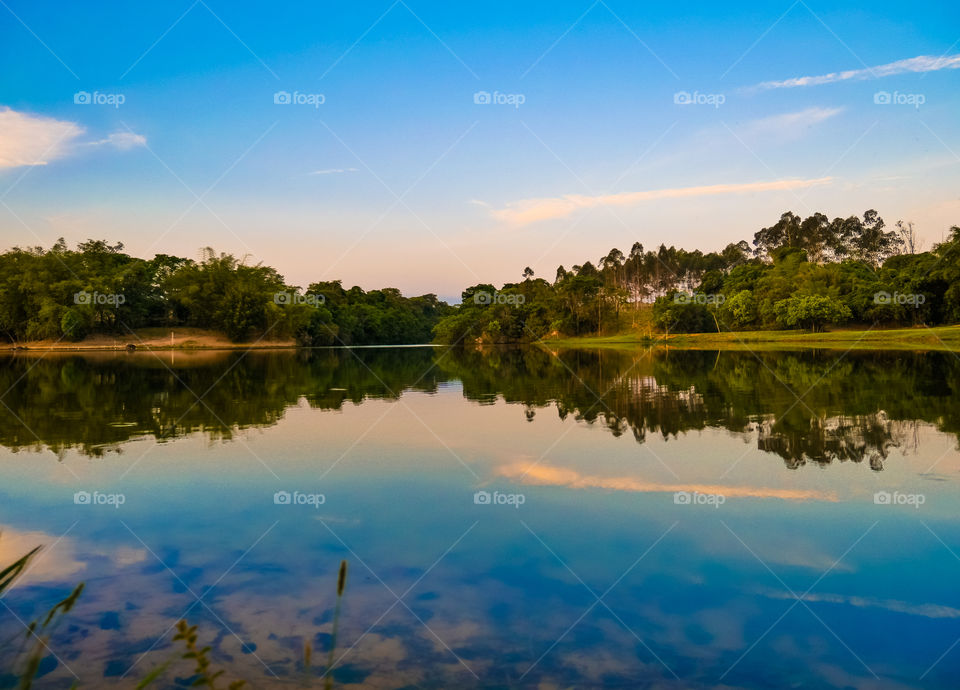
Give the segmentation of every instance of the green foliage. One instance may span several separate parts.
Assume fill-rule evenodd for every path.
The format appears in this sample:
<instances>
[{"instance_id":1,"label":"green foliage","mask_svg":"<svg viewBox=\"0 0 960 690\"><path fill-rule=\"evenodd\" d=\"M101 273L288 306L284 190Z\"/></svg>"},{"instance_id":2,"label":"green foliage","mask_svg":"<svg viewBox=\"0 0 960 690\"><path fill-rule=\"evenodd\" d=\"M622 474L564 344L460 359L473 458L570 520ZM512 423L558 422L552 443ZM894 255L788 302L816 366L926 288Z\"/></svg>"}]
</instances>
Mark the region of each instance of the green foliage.
<instances>
[{"instance_id":1,"label":"green foliage","mask_svg":"<svg viewBox=\"0 0 960 690\"><path fill-rule=\"evenodd\" d=\"M846 305L836 299L820 295L808 295L793 297L778 301L774 307L778 320L784 325L789 327L804 326L815 332L822 330L824 325L843 323L851 318L851 311Z\"/></svg>"},{"instance_id":2,"label":"green foliage","mask_svg":"<svg viewBox=\"0 0 960 690\"><path fill-rule=\"evenodd\" d=\"M653 306L653 314L654 324L663 331L669 333L673 332L692 333L717 332L718 328L709 307L703 301L682 293L672 291L666 295L656 299Z\"/></svg>"},{"instance_id":3,"label":"green foliage","mask_svg":"<svg viewBox=\"0 0 960 690\"><path fill-rule=\"evenodd\" d=\"M340 281L315 282L303 293L271 268L206 249L200 262L161 254L147 261L124 254L122 245L90 240L71 252L61 239L52 248L15 248L0 255L0 336L12 343L40 339L76 341L95 333L127 334L141 326L191 326L221 331L233 340L292 339L303 346L408 344L435 341L446 343L524 343L551 337L616 333L636 322L642 306L653 303L654 324L663 331L708 332L723 329L821 328L831 323L935 325L960 322L960 229L952 228L950 239L921 254L901 254L916 247L910 228L900 223L890 232L874 210L857 217L829 219L818 212L804 219L788 211L777 223L754 234L753 251L746 241L731 243L718 252L689 251L663 245L646 251L638 241L627 255L614 247L596 262L557 269L554 283L536 277L528 266L522 273L522 281L500 286L480 283L463 290L461 305L452 308L432 294L406 298L395 288L365 291L359 287L344 288ZM669 304L671 294L694 293L711 299L707 303ZM797 301L814 296L827 300Z\"/></svg>"},{"instance_id":4,"label":"green foliage","mask_svg":"<svg viewBox=\"0 0 960 690\"><path fill-rule=\"evenodd\" d=\"M388 345L431 342L434 327L442 317L453 310L432 293L407 299L396 288L386 288L367 292L355 286L346 291L339 280L310 284L307 294L322 297L322 304L314 307L306 323L297 334L298 341L304 344L325 345L342 344Z\"/></svg>"},{"instance_id":5,"label":"green foliage","mask_svg":"<svg viewBox=\"0 0 960 690\"><path fill-rule=\"evenodd\" d=\"M830 220L823 213L815 213L804 220L791 212L784 213L776 224L755 233L753 242L757 256L772 256L778 250L786 248L800 250L812 261L818 263L829 260L837 261L850 258L866 262L875 266L886 258L902 251L906 242L897 231L884 231L885 223L875 210L867 210L862 219L855 216Z\"/></svg>"},{"instance_id":6,"label":"green foliage","mask_svg":"<svg viewBox=\"0 0 960 690\"><path fill-rule=\"evenodd\" d=\"M86 314L78 307L70 307L63 310L60 322L60 326L64 339L75 342L82 340L88 334L89 324L89 320Z\"/></svg>"},{"instance_id":7,"label":"green foliage","mask_svg":"<svg viewBox=\"0 0 960 690\"><path fill-rule=\"evenodd\" d=\"M124 254L122 245L90 240L71 251L61 239L51 248L15 248L0 255L0 336L13 343L41 339L79 341L93 333L129 335L133 329L148 326L187 326L219 330L235 341L293 338L302 345L424 343L431 339L433 325L451 309L434 295L406 298L393 288L365 292L357 287L344 291L339 283L316 283L306 295L287 283L275 269L205 249L201 262L161 254L148 261ZM331 300L332 305L324 305L321 294Z\"/></svg>"},{"instance_id":8,"label":"green foliage","mask_svg":"<svg viewBox=\"0 0 960 690\"><path fill-rule=\"evenodd\" d=\"M524 283L504 285L498 293L505 295L521 289L526 299L522 306L507 307L501 304L476 304L472 298L479 293L495 294L493 285L479 284L464 290L462 303L434 329L435 340L446 343L525 342L555 335L574 336L614 333L633 325L642 306L652 304L653 324L662 331L691 333L746 329L813 328L852 320L860 324L935 325L960 322L960 229L954 228L950 240L925 253L913 254L917 243L909 223L896 223L896 230L886 231L883 219L872 209L860 216L830 219L820 212L804 218L787 211L777 223L755 233L752 247L745 241L730 244L718 252L689 251L663 245L647 252L638 241L627 256L615 247L597 262L557 269L554 283L534 279L524 270ZM688 303L674 300L674 294L692 294L704 297Z\"/></svg>"},{"instance_id":9,"label":"green foliage","mask_svg":"<svg viewBox=\"0 0 960 690\"><path fill-rule=\"evenodd\" d=\"M480 284L469 287L461 293L462 304L455 310L448 308L448 314L433 329L434 340L450 344L460 344L480 341L494 343L535 341L549 334L552 328L552 317L563 310L561 306L562 297L557 287L542 279L534 279L528 276L524 282L504 285L499 291L490 284ZM577 281L581 277L569 273L560 283L564 284ZM576 317L583 305L571 305L571 319ZM598 278L583 278L593 284L598 284Z\"/></svg>"},{"instance_id":10,"label":"green foliage","mask_svg":"<svg viewBox=\"0 0 960 690\"><path fill-rule=\"evenodd\" d=\"M741 290L726 300L720 309L725 323L729 323L735 328L746 328L754 324L757 318L757 311L753 293L749 290Z\"/></svg>"}]
</instances>

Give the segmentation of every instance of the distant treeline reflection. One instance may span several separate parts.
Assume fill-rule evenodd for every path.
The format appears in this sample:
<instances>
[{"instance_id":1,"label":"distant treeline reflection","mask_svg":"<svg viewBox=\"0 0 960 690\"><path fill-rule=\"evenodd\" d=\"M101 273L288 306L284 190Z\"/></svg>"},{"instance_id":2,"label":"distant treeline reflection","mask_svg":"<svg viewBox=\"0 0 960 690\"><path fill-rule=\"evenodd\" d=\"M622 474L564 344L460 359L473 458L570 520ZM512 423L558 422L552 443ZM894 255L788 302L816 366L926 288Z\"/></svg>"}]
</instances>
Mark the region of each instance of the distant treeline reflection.
<instances>
[{"instance_id":1,"label":"distant treeline reflection","mask_svg":"<svg viewBox=\"0 0 960 690\"><path fill-rule=\"evenodd\" d=\"M304 404L320 410L334 410L372 398L393 400L408 391L437 392L441 384L461 381L465 398L485 405L500 399L523 406L528 421L548 410L592 424L601 424L617 436L630 432L642 444L649 433L671 438L690 430L721 428L756 438L759 449L779 455L791 469L810 462L865 461L878 471L892 448L914 446L921 422L960 437L960 359L949 353L768 353L699 351L637 352L571 350L555 352L529 347L468 350L420 348L303 350L294 352L157 353L20 356L0 357L0 391L6 391L0 411L0 443L14 450L47 448L60 455L70 448L98 457L135 438L150 437L163 441L201 431L213 440L231 438L238 430L277 424L289 406Z\"/></svg>"}]
</instances>

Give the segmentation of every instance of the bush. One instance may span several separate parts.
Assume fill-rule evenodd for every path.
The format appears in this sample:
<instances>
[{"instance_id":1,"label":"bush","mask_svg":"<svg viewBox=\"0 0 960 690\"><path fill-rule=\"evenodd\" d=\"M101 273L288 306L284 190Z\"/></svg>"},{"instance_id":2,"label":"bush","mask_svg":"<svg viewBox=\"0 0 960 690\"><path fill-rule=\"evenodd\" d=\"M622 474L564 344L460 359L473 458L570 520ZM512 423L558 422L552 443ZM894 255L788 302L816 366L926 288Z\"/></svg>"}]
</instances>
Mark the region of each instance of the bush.
<instances>
[{"instance_id":1,"label":"bush","mask_svg":"<svg viewBox=\"0 0 960 690\"><path fill-rule=\"evenodd\" d=\"M70 307L65 310L61 316L60 325L64 339L69 341L76 342L83 340L89 332L89 320L85 311L77 307Z\"/></svg>"},{"instance_id":2,"label":"bush","mask_svg":"<svg viewBox=\"0 0 960 690\"><path fill-rule=\"evenodd\" d=\"M844 304L836 299L820 295L806 295L778 301L774 306L778 322L787 327L807 327L814 332L822 331L825 324L838 324L850 319L852 315L850 309Z\"/></svg>"},{"instance_id":3,"label":"bush","mask_svg":"<svg viewBox=\"0 0 960 690\"><path fill-rule=\"evenodd\" d=\"M722 305L721 312L725 321L737 328L744 328L754 323L757 317L757 310L752 293L748 290L741 290L735 294Z\"/></svg>"},{"instance_id":4,"label":"bush","mask_svg":"<svg viewBox=\"0 0 960 690\"><path fill-rule=\"evenodd\" d=\"M719 330L712 314L707 306L694 300L678 300L677 296L682 293L672 291L666 295L659 297L655 300L653 308L653 319L656 326L665 332L699 333L708 332L715 332Z\"/></svg>"}]
</instances>

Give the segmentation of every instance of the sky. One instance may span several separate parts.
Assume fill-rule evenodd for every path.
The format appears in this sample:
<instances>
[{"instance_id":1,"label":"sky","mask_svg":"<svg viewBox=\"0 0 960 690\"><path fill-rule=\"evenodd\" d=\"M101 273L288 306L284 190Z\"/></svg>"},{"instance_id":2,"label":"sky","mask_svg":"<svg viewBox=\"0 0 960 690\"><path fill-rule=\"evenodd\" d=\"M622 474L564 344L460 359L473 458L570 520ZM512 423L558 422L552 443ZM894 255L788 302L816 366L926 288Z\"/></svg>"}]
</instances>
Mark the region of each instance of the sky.
<instances>
[{"instance_id":1,"label":"sky","mask_svg":"<svg viewBox=\"0 0 960 690\"><path fill-rule=\"evenodd\" d=\"M469 284L517 281L526 266L552 281L557 267L596 261L614 246L626 252L637 240L649 249L662 243L710 251L751 236L786 211L847 217L874 207L889 224L913 220L927 250L960 220L960 4L945 2L822 3L809 0L762 2L629 3L623 0L461 3L394 0L358 3L261 3L191 0L135 4L107 0L94 6L40 0L0 0L0 246L50 246L61 236L71 245L92 237L122 242L133 255L173 254L197 259L203 246L273 266L294 285L333 279L370 289L393 285L407 294L435 293L450 300Z\"/></svg>"}]
</instances>

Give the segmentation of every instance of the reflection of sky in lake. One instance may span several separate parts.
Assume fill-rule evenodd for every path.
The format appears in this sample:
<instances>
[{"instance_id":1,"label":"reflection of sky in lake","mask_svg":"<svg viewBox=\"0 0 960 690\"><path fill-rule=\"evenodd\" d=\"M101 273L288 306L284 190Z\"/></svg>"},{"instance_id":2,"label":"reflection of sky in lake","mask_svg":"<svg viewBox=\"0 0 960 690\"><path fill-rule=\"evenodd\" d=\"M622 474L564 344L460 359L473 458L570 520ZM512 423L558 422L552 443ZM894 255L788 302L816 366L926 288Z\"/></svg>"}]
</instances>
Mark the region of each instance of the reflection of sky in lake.
<instances>
[{"instance_id":1,"label":"reflection of sky in lake","mask_svg":"<svg viewBox=\"0 0 960 690\"><path fill-rule=\"evenodd\" d=\"M757 450L756 440L712 428L666 441L652 434L644 444L540 410L531 424L517 405L466 402L458 384L446 384L436 394L406 393L400 402L370 401L331 412L292 407L280 424L216 444L197 436L162 444L139 440L104 458L3 452L0 473L0 562L7 563L37 542L48 547L6 603L24 621L40 615L81 579L88 584L79 606L60 627L50 646L61 662L41 680L40 687L68 687L72 669L89 687L131 683L171 657L170 628L183 615L200 626L201 640L214 646L215 665L257 687L303 682L303 643L315 644L314 674L323 666L330 637L337 568L342 557L351 564L337 648L336 684L372 687L956 687L960 678L960 600L960 526L955 481L960 465L955 439L924 426L916 451L893 451L882 473L853 462L788 471L779 457ZM121 507L74 505L75 490L125 494ZM276 490L325 494L321 508L273 503ZM876 491L925 494L922 507L873 504ZM522 507L474 504L477 491L525 494ZM722 506L674 504L674 491L726 494ZM0 606L0 632L6 640L20 627L11 612ZM168 685L191 674L189 665L164 676Z\"/></svg>"}]
</instances>

